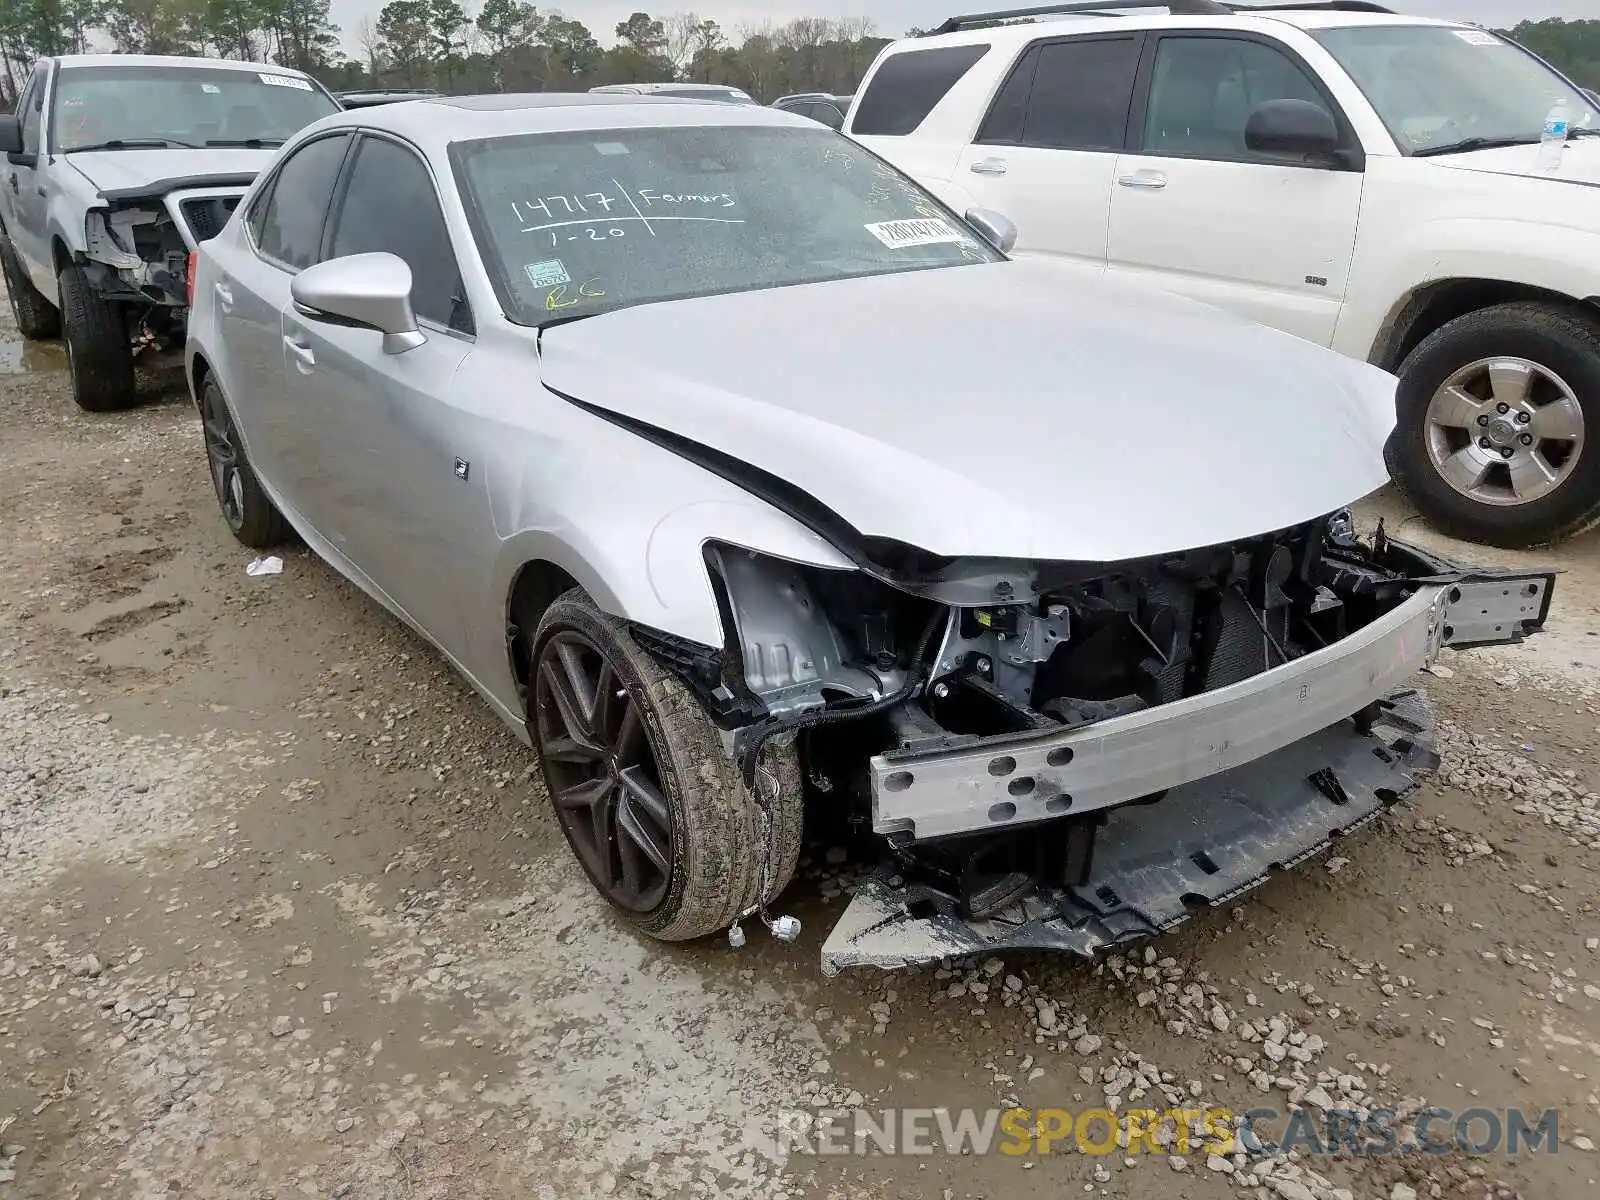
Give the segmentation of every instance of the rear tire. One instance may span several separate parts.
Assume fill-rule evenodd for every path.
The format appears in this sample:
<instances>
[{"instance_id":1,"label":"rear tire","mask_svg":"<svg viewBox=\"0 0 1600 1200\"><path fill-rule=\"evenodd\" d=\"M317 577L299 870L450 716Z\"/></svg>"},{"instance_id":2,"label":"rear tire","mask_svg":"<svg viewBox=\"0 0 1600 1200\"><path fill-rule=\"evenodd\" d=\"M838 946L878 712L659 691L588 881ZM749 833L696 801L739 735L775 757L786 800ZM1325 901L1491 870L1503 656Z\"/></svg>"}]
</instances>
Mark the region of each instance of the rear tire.
<instances>
[{"instance_id":1,"label":"rear tire","mask_svg":"<svg viewBox=\"0 0 1600 1200\"><path fill-rule=\"evenodd\" d=\"M94 413L130 408L137 396L132 346L123 307L105 299L94 287L83 267L71 262L61 269L59 279L62 318L74 401L83 409Z\"/></svg>"},{"instance_id":2,"label":"rear tire","mask_svg":"<svg viewBox=\"0 0 1600 1200\"><path fill-rule=\"evenodd\" d=\"M602 612L580 588L557 598L541 616L532 639L528 718L558 822L595 889L644 933L664 941L691 940L725 929L750 907L776 897L794 874L802 845L802 782L794 746L765 750L761 766L777 774L779 792L766 832L772 846L765 897L761 896L764 824L760 804L745 787L717 729L688 690L633 642L625 623ZM632 775L636 793L640 761L651 794L642 807L626 795L576 809L577 796L614 790L608 779ZM658 861L644 887L626 886L631 862L636 884L642 861L634 833L641 818L649 818ZM579 713L577 738L569 720L575 699L605 696L606 712ZM631 710L643 726L628 752L620 728Z\"/></svg>"},{"instance_id":3,"label":"rear tire","mask_svg":"<svg viewBox=\"0 0 1600 1200\"><path fill-rule=\"evenodd\" d=\"M1396 484L1425 518L1449 536L1503 548L1524 549L1560 541L1600 523L1600 321L1572 309L1535 302L1517 302L1484 309L1453 320L1424 339L1401 365L1397 399L1397 426L1385 451ZM1496 360L1534 380L1526 407L1514 400L1502 415L1500 387L1490 388L1489 361ZM1482 412L1460 421L1460 432L1439 420L1441 397L1451 390L1487 405ZM1513 503L1511 464L1529 467L1530 499ZM1459 458L1457 477L1466 487L1473 478L1482 478L1475 497L1448 482L1441 464ZM1577 432L1578 437L1549 441L1537 435L1556 425L1559 403L1562 429ZM1522 437L1530 438L1538 460L1526 464ZM1537 490L1541 475L1556 481L1543 492ZM1481 448L1489 468L1474 460L1475 447ZM1493 461L1509 449L1504 466Z\"/></svg>"},{"instance_id":4,"label":"rear tire","mask_svg":"<svg viewBox=\"0 0 1600 1200\"><path fill-rule=\"evenodd\" d=\"M290 529L286 521L266 495L245 454L225 400L214 378L207 377L201 389L200 407L204 433L208 468L224 519L235 538L245 546L255 549L268 549L289 540Z\"/></svg>"},{"instance_id":5,"label":"rear tire","mask_svg":"<svg viewBox=\"0 0 1600 1200\"><path fill-rule=\"evenodd\" d=\"M58 337L60 330L60 313L32 283L14 247L4 235L0 233L0 272L3 276L14 319L21 336L28 340L42 340Z\"/></svg>"}]
</instances>

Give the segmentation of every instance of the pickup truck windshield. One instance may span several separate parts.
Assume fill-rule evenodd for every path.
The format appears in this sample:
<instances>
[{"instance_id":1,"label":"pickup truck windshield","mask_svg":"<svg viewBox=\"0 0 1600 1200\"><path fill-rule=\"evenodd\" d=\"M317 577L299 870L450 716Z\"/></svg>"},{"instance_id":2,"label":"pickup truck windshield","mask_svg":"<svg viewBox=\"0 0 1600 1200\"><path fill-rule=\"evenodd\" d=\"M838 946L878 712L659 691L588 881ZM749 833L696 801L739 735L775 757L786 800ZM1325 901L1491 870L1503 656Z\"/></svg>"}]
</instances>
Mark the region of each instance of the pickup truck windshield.
<instances>
[{"instance_id":1,"label":"pickup truck windshield","mask_svg":"<svg viewBox=\"0 0 1600 1200\"><path fill-rule=\"evenodd\" d=\"M122 148L278 145L306 124L340 109L336 102L324 91L299 76L265 71L156 66L64 67L55 86L51 125L53 151L63 153L95 147Z\"/></svg>"},{"instance_id":2,"label":"pickup truck windshield","mask_svg":"<svg viewBox=\"0 0 1600 1200\"><path fill-rule=\"evenodd\" d=\"M855 277L996 261L1002 257L915 183L832 131L749 126L687 126L526 135L458 143L450 148L458 182L472 215L476 238L512 320L534 326L636 304Z\"/></svg>"},{"instance_id":3,"label":"pickup truck windshield","mask_svg":"<svg viewBox=\"0 0 1600 1200\"><path fill-rule=\"evenodd\" d=\"M1364 93L1404 153L1414 155L1538 141L1548 112L1559 99L1565 99L1571 128L1600 128L1600 114L1583 94L1521 48L1485 30L1444 26L1372 25L1315 30L1312 34L1338 61Z\"/></svg>"}]
</instances>

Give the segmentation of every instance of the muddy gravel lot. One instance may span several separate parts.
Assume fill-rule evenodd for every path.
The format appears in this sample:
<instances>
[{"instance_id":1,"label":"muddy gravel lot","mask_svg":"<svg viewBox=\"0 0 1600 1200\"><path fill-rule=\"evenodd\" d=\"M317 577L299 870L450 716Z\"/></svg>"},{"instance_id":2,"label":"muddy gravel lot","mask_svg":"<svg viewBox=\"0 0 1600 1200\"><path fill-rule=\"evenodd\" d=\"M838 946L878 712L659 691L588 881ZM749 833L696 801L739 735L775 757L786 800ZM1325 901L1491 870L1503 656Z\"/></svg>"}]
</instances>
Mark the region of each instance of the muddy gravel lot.
<instances>
[{"instance_id":1,"label":"muddy gravel lot","mask_svg":"<svg viewBox=\"0 0 1600 1200\"><path fill-rule=\"evenodd\" d=\"M1426 684L1443 716L1439 778L1395 813L1227 908L1097 965L1031 956L823 979L817 950L852 878L842 847L816 844L783 906L805 922L801 941L661 947L629 934L591 892L556 830L530 757L432 651L301 547L285 550L282 574L254 579L214 509L197 423L176 374L152 372L137 411L93 417L73 408L58 345L23 345L0 327L0 1197L662 1197L1260 1197L1293 1200L1594 1196L1600 1168L1600 939L1595 868L1600 865L1600 539L1541 555L1467 555L1563 566L1550 632L1522 647L1454 654ZM1089 1154L1070 1137L1043 1153L964 1153L937 1132L970 1108L977 1119L1011 1104L1033 1109L1277 1109L1260 1136L1281 1142L1290 1112L1391 1110L1396 1154L1316 1154L1302 1137L1291 1149L1216 1155L1169 1121L1143 1142ZM817 1136L771 1140L772 1123L842 1108L922 1114L930 1153L821 1155ZM1410 1152L1429 1109L1559 1114L1555 1136L1531 1153ZM1389 527L1437 544L1387 500Z\"/></svg>"}]
</instances>

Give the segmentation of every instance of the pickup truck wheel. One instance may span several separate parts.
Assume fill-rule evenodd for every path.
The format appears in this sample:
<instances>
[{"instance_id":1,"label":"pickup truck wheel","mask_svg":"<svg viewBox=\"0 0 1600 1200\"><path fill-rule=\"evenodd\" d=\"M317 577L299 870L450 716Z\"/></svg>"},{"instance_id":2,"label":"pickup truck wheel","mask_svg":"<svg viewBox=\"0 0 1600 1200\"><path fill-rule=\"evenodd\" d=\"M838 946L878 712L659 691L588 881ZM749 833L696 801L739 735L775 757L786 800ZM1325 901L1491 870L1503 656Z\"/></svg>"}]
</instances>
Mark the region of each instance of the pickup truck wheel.
<instances>
[{"instance_id":1,"label":"pickup truck wheel","mask_svg":"<svg viewBox=\"0 0 1600 1200\"><path fill-rule=\"evenodd\" d=\"M1397 483L1426 518L1447 535L1505 548L1526 548L1563 540L1600 522L1600 323L1572 311L1537 303L1512 303L1481 310L1451 321L1426 338L1403 362L1397 396L1397 426L1385 453Z\"/></svg>"},{"instance_id":2,"label":"pickup truck wheel","mask_svg":"<svg viewBox=\"0 0 1600 1200\"><path fill-rule=\"evenodd\" d=\"M99 295L81 266L69 263L59 273L62 320L74 401L86 411L103 412L130 407L137 397L132 348L123 308Z\"/></svg>"},{"instance_id":3,"label":"pickup truck wheel","mask_svg":"<svg viewBox=\"0 0 1600 1200\"><path fill-rule=\"evenodd\" d=\"M207 377L201 392L200 407L208 466L221 511L230 530L238 541L251 548L267 549L287 541L290 534L288 524L266 495L246 457L225 400L214 378Z\"/></svg>"},{"instance_id":4,"label":"pickup truck wheel","mask_svg":"<svg viewBox=\"0 0 1600 1200\"><path fill-rule=\"evenodd\" d=\"M3 277L15 323L21 336L31 341L58 337L60 329L60 313L34 285L28 276L14 248L5 236L0 234L0 273Z\"/></svg>"},{"instance_id":5,"label":"pickup truck wheel","mask_svg":"<svg viewBox=\"0 0 1600 1200\"><path fill-rule=\"evenodd\" d=\"M540 619L532 643L530 723L557 821L593 886L640 930L663 941L689 940L721 931L758 900L763 869L763 832L772 845L765 898L773 898L791 879L801 847L802 810L801 778L792 746L763 758L778 778L778 799L768 822L743 782L716 729L692 695L633 642L624 623L602 612L585 593L575 588L554 601Z\"/></svg>"}]
</instances>

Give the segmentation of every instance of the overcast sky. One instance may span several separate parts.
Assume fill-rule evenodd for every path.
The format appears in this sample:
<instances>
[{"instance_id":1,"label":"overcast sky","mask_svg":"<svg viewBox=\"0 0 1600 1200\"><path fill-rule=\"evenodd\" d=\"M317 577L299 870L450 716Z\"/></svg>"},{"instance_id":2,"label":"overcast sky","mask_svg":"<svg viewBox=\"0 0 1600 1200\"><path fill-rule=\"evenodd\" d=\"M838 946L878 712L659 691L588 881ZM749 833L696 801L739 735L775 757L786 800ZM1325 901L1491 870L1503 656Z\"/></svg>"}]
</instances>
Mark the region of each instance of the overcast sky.
<instances>
[{"instance_id":1,"label":"overcast sky","mask_svg":"<svg viewBox=\"0 0 1600 1200\"><path fill-rule=\"evenodd\" d=\"M730 33L747 24L757 25L769 19L777 24L799 16L862 16L872 18L883 36L899 36L912 26L928 27L955 13L1034 5L1044 0L894 0L768 0L659 0L655 3L628 3L623 0L569 0L536 4L542 11L558 10L587 24L603 44L612 43L614 26L634 11L643 10L656 17L690 9L717 21ZM1573 18L1597 16L1597 0L1390 0L1389 7L1409 13L1459 19L1506 28L1523 19L1551 16ZM374 19L386 0L333 0L333 12L347 48L356 49L358 27L363 17ZM469 14L481 6L481 0L464 0Z\"/></svg>"}]
</instances>

